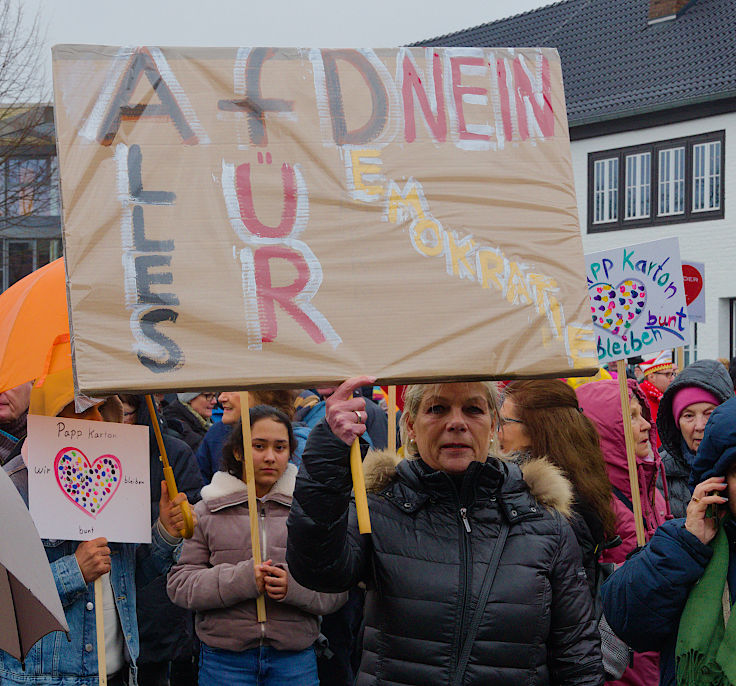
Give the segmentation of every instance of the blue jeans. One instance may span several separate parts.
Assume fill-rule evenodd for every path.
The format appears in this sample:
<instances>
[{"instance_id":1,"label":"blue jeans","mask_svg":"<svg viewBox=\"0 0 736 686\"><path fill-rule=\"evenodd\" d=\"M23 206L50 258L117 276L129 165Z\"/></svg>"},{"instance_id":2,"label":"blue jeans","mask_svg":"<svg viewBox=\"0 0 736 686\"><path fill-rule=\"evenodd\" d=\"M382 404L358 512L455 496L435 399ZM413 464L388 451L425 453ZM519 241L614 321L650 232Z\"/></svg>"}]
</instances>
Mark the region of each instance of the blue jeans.
<instances>
[{"instance_id":1,"label":"blue jeans","mask_svg":"<svg viewBox=\"0 0 736 686\"><path fill-rule=\"evenodd\" d=\"M215 648L202 644L200 657L199 686L269 686L319 686L315 653L312 647L299 651L279 651L268 645L244 651L231 651Z\"/></svg>"}]
</instances>

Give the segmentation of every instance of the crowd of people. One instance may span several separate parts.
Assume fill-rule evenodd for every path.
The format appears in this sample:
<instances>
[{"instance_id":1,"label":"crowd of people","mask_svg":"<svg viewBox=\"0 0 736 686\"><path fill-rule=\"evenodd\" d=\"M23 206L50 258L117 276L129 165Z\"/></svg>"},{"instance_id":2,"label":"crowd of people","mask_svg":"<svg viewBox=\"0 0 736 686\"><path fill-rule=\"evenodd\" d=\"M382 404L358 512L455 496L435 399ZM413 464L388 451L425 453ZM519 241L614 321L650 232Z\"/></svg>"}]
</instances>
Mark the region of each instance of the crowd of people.
<instances>
[{"instance_id":1,"label":"crowd of people","mask_svg":"<svg viewBox=\"0 0 736 686\"><path fill-rule=\"evenodd\" d=\"M0 650L0 684L90 686L98 680L93 582L103 580L107 684L151 686L242 684L309 686L545 684L578 685L736 684L736 635L728 621L736 592L736 402L729 367L718 360L700 360L678 371L668 350L628 365L629 416L624 416L615 372L603 369L592 379L416 384L404 388L394 418L374 377L355 377L336 387L250 392L247 433L241 424L241 393L210 390L155 396L156 417L150 415L144 396L122 394L105 399L75 396L70 370L49 375L40 388L27 384L0 394L0 461L27 503L27 413L143 425L149 428L152 544L116 544L103 539L43 542L70 629L68 638L54 631L36 643L22 663ZM349 450L356 439L361 447L372 533L361 535L353 493ZM261 561L256 563L251 540L251 516L244 474L244 433L251 440ZM619 670L609 668L599 629L604 621L630 650ZM165 484L154 427L158 423L180 493L171 499ZM194 505L194 536L181 539L184 501ZM638 489L632 488L625 437L630 427ZM387 450L390 422L396 422L399 449ZM263 599L267 621L259 621L258 598Z\"/></svg>"}]
</instances>

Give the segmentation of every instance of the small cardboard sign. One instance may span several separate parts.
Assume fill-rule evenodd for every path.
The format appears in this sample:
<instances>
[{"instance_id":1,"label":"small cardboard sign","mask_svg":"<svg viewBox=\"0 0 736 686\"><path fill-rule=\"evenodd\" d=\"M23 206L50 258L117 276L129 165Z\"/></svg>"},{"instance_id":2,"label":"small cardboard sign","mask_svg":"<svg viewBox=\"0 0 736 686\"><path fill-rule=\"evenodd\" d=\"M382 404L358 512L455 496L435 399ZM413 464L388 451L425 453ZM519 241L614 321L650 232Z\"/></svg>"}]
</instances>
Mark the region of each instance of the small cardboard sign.
<instances>
[{"instance_id":1,"label":"small cardboard sign","mask_svg":"<svg viewBox=\"0 0 736 686\"><path fill-rule=\"evenodd\" d=\"M109 542L151 543L148 431L146 427L66 418L28 415L28 455L29 509L41 537L48 539L89 540L104 536Z\"/></svg>"},{"instance_id":2,"label":"small cardboard sign","mask_svg":"<svg viewBox=\"0 0 736 686\"><path fill-rule=\"evenodd\" d=\"M683 276L688 316L691 322L705 323L705 292L704 283L705 267L704 263L699 262L683 261L682 265L683 269Z\"/></svg>"},{"instance_id":3,"label":"small cardboard sign","mask_svg":"<svg viewBox=\"0 0 736 686\"><path fill-rule=\"evenodd\" d=\"M678 242L675 237L612 249L586 255L587 271L586 275L593 323L597 336L597 349L599 364L689 344L688 310L686 304Z\"/></svg>"}]
</instances>

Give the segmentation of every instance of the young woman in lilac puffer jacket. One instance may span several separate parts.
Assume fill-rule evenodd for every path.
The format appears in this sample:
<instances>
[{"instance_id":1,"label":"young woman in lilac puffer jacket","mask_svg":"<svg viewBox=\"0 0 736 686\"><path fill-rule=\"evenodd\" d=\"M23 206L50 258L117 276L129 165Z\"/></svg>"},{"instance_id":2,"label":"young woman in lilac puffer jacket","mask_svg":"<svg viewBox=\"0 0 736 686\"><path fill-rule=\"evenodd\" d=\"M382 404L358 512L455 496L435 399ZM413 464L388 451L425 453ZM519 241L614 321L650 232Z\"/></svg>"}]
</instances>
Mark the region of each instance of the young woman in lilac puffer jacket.
<instances>
[{"instance_id":1,"label":"young woman in lilac puffer jacket","mask_svg":"<svg viewBox=\"0 0 736 686\"><path fill-rule=\"evenodd\" d=\"M289 458L296 444L290 422L284 413L270 406L261 405L251 409L250 414L256 493L258 500L261 548L265 563L255 566L252 555L246 483L242 482L242 427L239 423L233 430L223 450L225 471L215 473L211 483L202 489L202 500L195 508L200 521L193 537L185 543L180 560L169 575L167 591L173 602L196 612L196 631L202 643L199 678L200 686L213 686L226 683L307 686L318 686L316 658L313 645L319 634L318 615L334 612L347 600L347 593L334 594L320 593L306 589L293 579L285 562L287 532L286 521L290 509L297 468L289 464ZM265 593L267 622L257 622L256 597Z\"/></svg>"}]
</instances>

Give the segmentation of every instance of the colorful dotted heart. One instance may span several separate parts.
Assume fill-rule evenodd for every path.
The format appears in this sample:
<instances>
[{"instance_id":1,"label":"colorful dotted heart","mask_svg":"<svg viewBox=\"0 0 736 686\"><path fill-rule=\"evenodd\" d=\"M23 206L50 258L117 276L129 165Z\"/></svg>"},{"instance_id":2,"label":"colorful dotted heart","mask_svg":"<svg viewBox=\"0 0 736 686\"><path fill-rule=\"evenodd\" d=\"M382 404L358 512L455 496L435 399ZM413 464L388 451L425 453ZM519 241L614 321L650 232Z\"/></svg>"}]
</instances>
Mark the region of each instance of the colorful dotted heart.
<instances>
[{"instance_id":1,"label":"colorful dotted heart","mask_svg":"<svg viewBox=\"0 0 736 686\"><path fill-rule=\"evenodd\" d=\"M645 285L636 279L627 279L615 286L605 283L597 283L589 289L593 323L610 333L621 338L625 341L628 340L628 334L633 324L643 311L647 297Z\"/></svg>"},{"instance_id":2,"label":"colorful dotted heart","mask_svg":"<svg viewBox=\"0 0 736 686\"><path fill-rule=\"evenodd\" d=\"M67 447L58 452L54 462L54 469L58 485L69 500L87 514L95 518L108 503L120 484L122 470L119 458L111 454L102 455L91 463L81 450L73 447Z\"/></svg>"}]
</instances>

